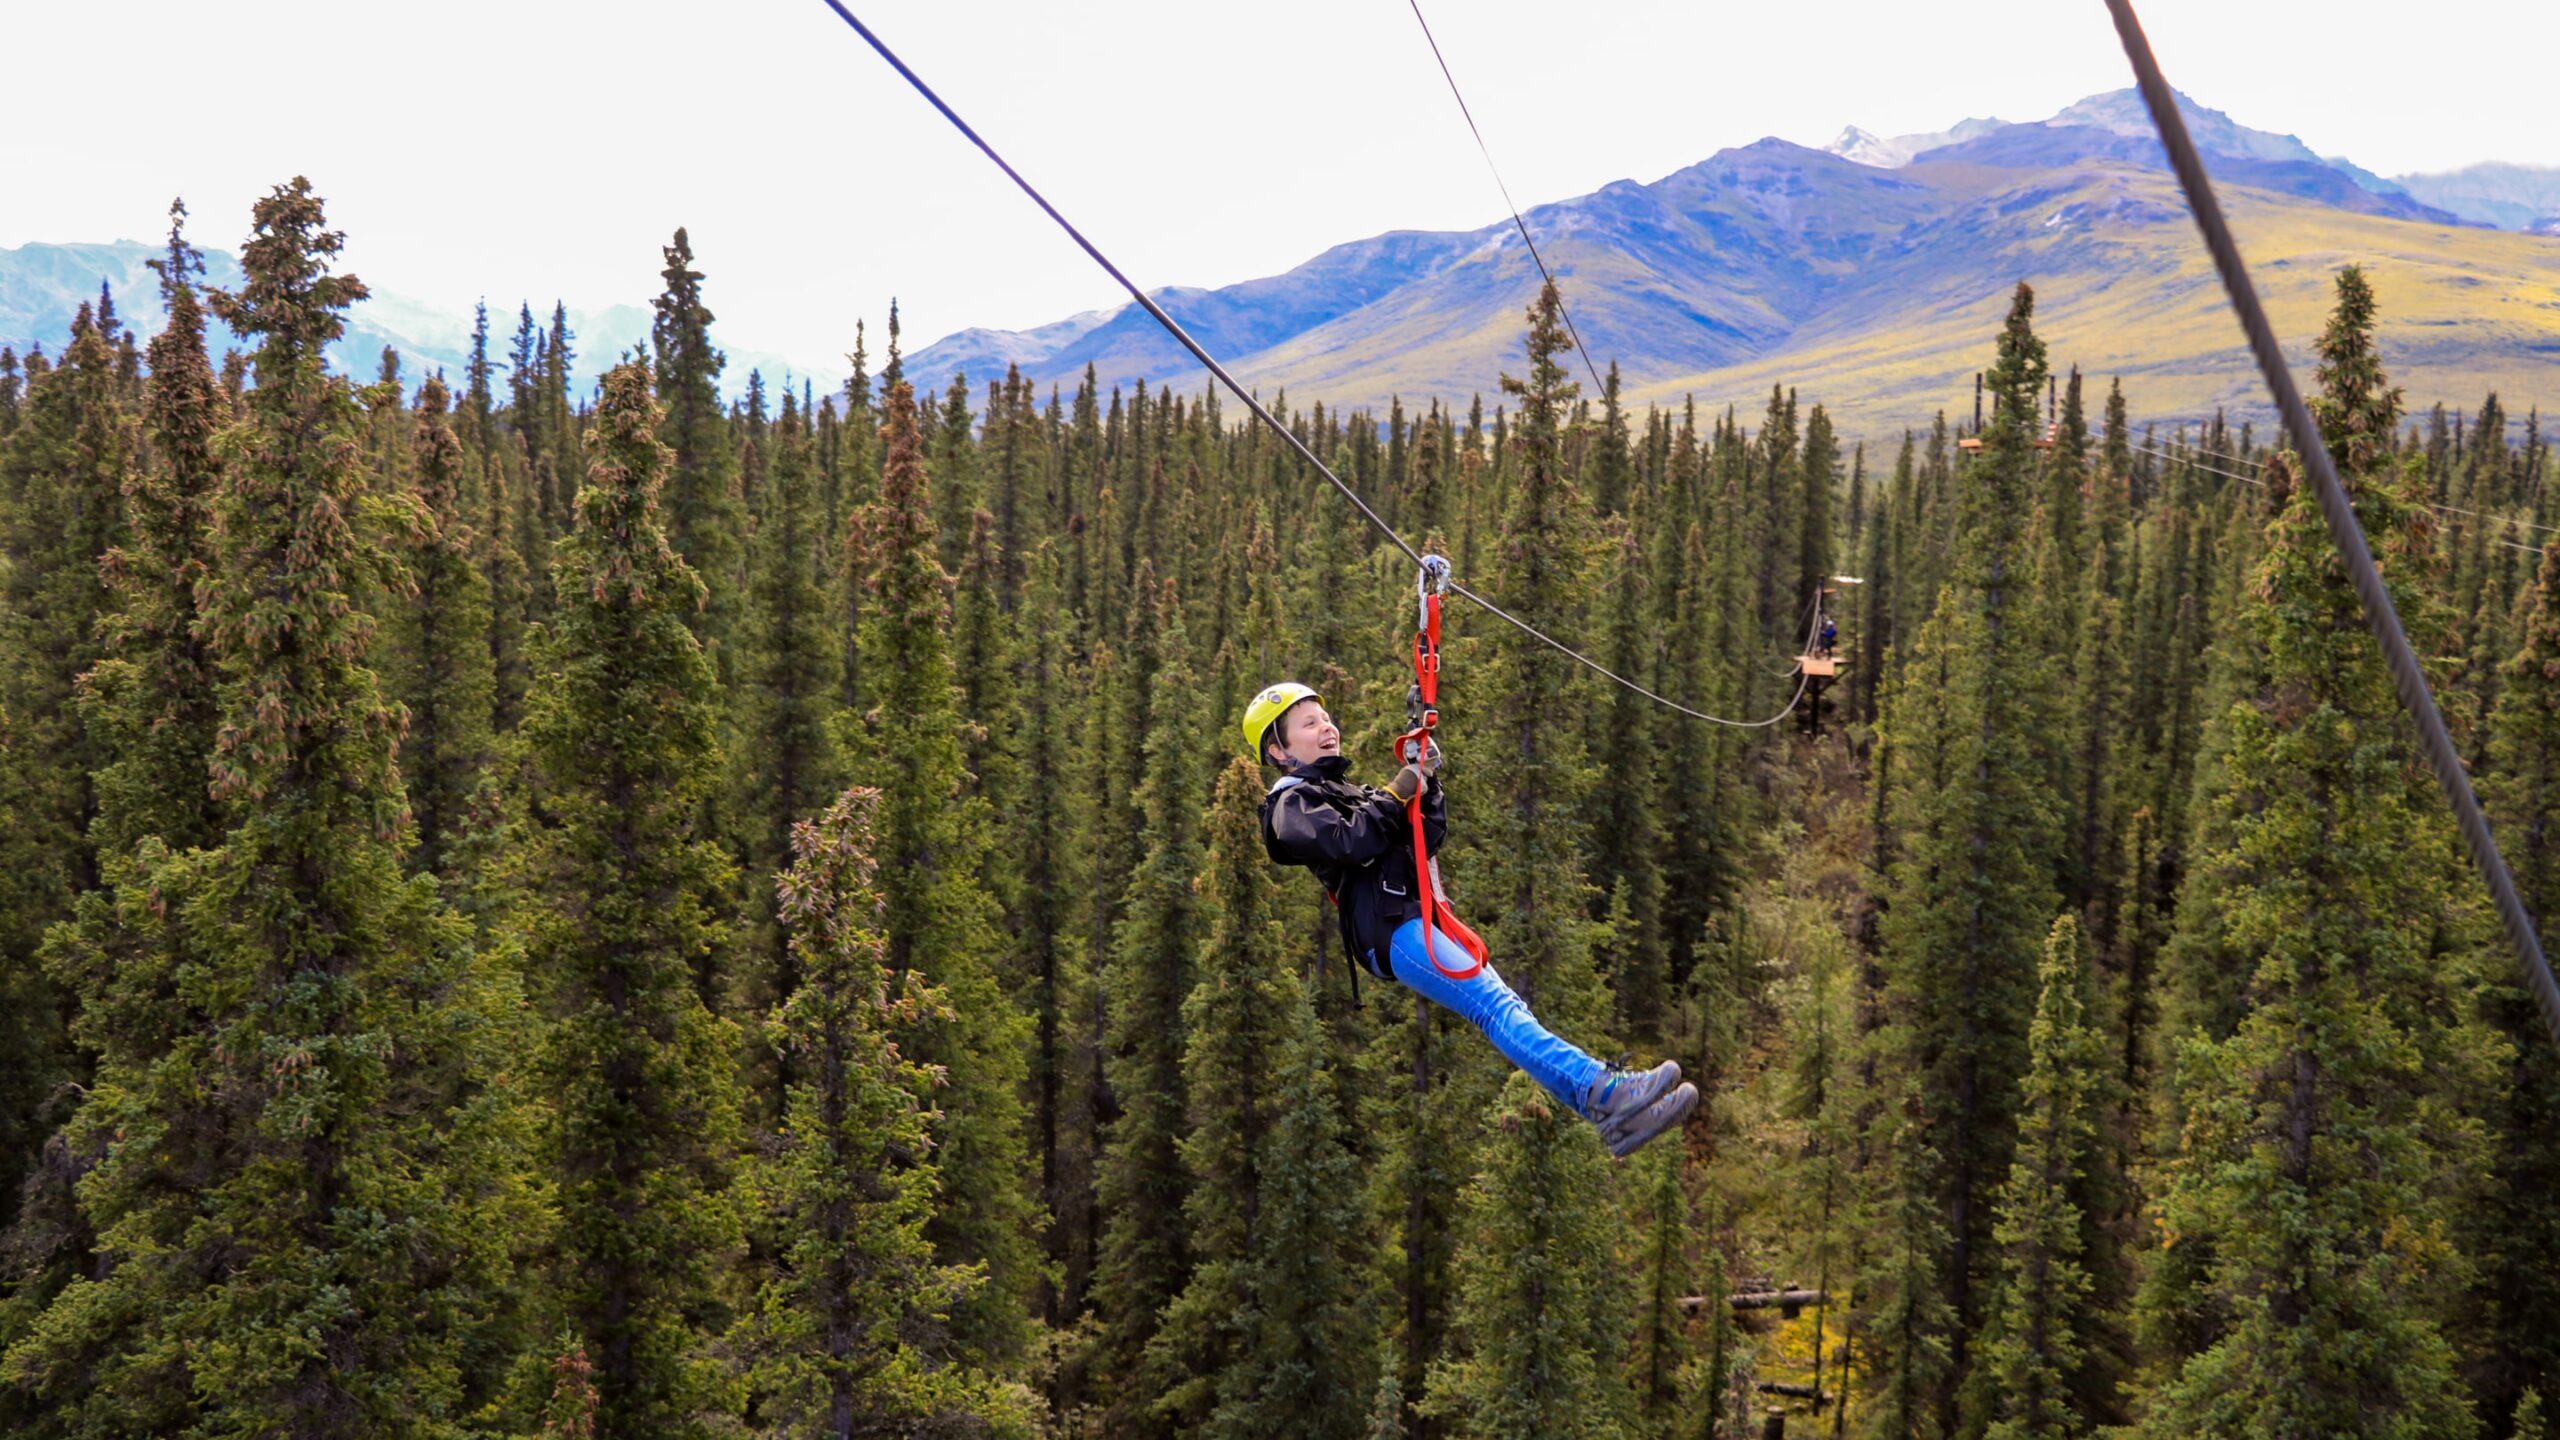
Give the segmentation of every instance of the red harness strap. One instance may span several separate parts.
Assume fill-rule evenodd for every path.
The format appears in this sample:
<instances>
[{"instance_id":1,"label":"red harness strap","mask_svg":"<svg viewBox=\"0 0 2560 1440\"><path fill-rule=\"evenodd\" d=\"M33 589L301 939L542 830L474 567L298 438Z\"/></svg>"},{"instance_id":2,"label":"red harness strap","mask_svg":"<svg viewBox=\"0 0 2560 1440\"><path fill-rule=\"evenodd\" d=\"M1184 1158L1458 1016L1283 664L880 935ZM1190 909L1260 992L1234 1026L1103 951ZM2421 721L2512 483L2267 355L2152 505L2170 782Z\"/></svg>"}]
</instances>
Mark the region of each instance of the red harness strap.
<instances>
[{"instance_id":1,"label":"red harness strap","mask_svg":"<svg viewBox=\"0 0 2560 1440\"><path fill-rule=\"evenodd\" d=\"M1428 850L1422 804L1422 786L1407 801L1426 958L1438 974L1452 980L1469 980L1483 970L1488 952L1480 938L1455 915L1442 898ZM1448 563L1436 556L1425 558L1420 590L1419 616L1413 655L1415 682L1409 716L1414 727L1396 741L1396 751L1403 764L1420 765L1429 749L1437 719L1436 700L1439 675L1442 593L1429 582L1436 576L1445 585ZM1455 970L1437 960L1434 930L1445 930L1472 958L1472 965Z\"/></svg>"}]
</instances>

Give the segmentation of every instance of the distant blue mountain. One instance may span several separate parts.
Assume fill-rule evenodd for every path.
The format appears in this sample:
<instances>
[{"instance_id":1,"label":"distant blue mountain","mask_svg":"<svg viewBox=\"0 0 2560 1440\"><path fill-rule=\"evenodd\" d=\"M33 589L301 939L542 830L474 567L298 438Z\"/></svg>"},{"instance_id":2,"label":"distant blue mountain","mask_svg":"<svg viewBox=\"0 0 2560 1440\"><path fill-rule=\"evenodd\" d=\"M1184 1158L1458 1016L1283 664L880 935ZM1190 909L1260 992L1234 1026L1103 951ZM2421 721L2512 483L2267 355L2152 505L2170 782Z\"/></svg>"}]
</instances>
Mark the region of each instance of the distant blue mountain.
<instances>
[{"instance_id":1,"label":"distant blue mountain","mask_svg":"<svg viewBox=\"0 0 2560 1440\"><path fill-rule=\"evenodd\" d=\"M2000 295L2020 277L2064 286L2057 299L2137 282L2183 287L2192 273L2172 258L2194 242L2173 192L2163 196L2166 162L2137 94L2129 90L2090 97L2039 123L1970 119L1946 131L1885 139L1851 127L1826 151L1771 138L1728 150L1648 184L1624 180L1526 214L1592 356L1621 364L1629 391L1659 398L1697 378L1803 352L1802 376L1911 367L1885 335ZM1482 394L1518 351L1523 312L1539 281L1508 219L1463 233L1394 232L1337 246L1286 273L1215 289L1168 287L1153 296L1247 384L1340 405L1384 405L1388 398ZM958 371L981 383L1015 366L1037 387L1074 386L1089 368L1101 385L1197 388L1207 377L1141 310L1127 305L1024 332L966 330L909 354L908 372L933 385ZM2221 185L2325 214L2458 228L2474 223L2352 163L2319 155L2297 137L2252 129L2182 96L2182 110Z\"/></svg>"}]
</instances>

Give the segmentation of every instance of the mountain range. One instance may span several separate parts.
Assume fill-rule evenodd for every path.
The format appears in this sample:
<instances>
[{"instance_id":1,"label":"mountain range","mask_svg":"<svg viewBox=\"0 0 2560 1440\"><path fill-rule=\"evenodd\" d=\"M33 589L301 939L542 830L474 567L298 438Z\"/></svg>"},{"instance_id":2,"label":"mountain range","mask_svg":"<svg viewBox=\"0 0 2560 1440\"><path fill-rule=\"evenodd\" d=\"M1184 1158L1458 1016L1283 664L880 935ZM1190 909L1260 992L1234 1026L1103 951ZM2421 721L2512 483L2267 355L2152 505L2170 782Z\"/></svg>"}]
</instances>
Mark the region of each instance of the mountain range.
<instances>
[{"instance_id":1,"label":"mountain range","mask_svg":"<svg viewBox=\"0 0 2560 1440\"><path fill-rule=\"evenodd\" d=\"M2040 325L2057 363L2124 380L2138 413L2157 418L2266 413L2256 378L2135 91L2090 96L2039 122L1970 118L1940 131L1886 138L1852 126L1821 150L1770 138L1722 152L1646 185L1625 179L1525 215L1595 362L1618 365L1635 402L1757 405L1774 383L1799 387L1853 434L1887 434L1943 408L1963 412L2014 283L2037 287ZM2560 398L2560 169L2500 164L2387 179L2287 135L2252 129L2180 96L2275 320L2298 354L2320 325L2336 268L2364 263L2379 293L2385 359L2414 402L2470 405L2495 388L2513 414ZM1488 394L1514 368L1537 273L1508 219L1468 232L1396 231L1337 246L1285 273L1216 288L1168 287L1153 295L1250 386L1343 407ZM1199 388L1208 377L1137 307L1123 304L1022 331L961 330L906 357L918 382L939 385L958 372L980 385L1016 365L1038 386L1074 386L1089 366L1104 385ZM76 307L109 285L125 323L147 337L161 324L151 244L120 242L0 248L0 346L59 348ZM375 278L332 356L349 373L372 376L384 347L399 350L411 380L436 367L458 377L469 349L470 312L402 298ZM649 334L647 305L571 310L577 393ZM734 398L750 375L837 377L839 368L733 346L722 382ZM516 317L504 306L491 313L493 359L501 366ZM206 253L212 283L237 283L231 254Z\"/></svg>"},{"instance_id":2,"label":"mountain range","mask_svg":"<svg viewBox=\"0 0 2560 1440\"><path fill-rule=\"evenodd\" d=\"M1590 353L1639 401L1755 404L1773 383L1800 386L1852 427L1895 428L1964 405L2015 282L2038 288L2040 324L2057 362L2124 379L2140 412L2163 417L2264 410L2240 340L2135 91L2094 95L2036 123L1971 118L1940 133L1885 138L1851 127L1824 150L1772 138L1725 151L1647 185L1626 180L1525 214ZM2338 266L2365 263L2380 293L2385 357L2412 397L2469 405L2494 387L2516 411L2560 396L2560 237L2532 233L2560 203L2560 171L2508 166L2388 179L2287 136L2254 129L2179 97L2278 324L2298 348L2315 334ZM1349 407L1489 392L1503 367L1518 368L1523 313L1538 279L1508 220L1469 232L1393 232L1335 247L1287 273L1214 289L1168 287L1153 296L1248 385ZM981 383L1015 364L1039 386L1073 386L1089 366L1103 384L1198 387L1206 377L1140 309L1123 305L1026 331L963 330L910 355L909 372L936 384L958 371Z\"/></svg>"}]
</instances>

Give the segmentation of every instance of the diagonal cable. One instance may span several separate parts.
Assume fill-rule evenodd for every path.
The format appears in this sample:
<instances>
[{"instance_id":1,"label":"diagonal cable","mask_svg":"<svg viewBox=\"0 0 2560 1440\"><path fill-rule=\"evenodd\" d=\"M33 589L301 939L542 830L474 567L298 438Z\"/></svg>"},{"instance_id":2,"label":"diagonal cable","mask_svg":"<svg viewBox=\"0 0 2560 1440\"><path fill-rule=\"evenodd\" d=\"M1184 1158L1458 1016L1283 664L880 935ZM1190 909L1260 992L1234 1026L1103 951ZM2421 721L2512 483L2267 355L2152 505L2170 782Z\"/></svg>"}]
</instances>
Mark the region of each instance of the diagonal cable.
<instances>
[{"instance_id":1,"label":"diagonal cable","mask_svg":"<svg viewBox=\"0 0 2560 1440\"><path fill-rule=\"evenodd\" d=\"M889 64L908 84L996 166L1240 402L1348 501L1376 530L1418 566L1423 557L1336 474L1231 375L1219 361L1105 255L840 0L822 2ZM1802 679L1787 707L1768 719L1744 722L1719 717L1678 704L1612 671L1516 617L1465 586L1452 582L1450 588L1486 611L1606 679L1693 719L1734 728L1751 729L1773 725L1793 711L1806 689Z\"/></svg>"},{"instance_id":2,"label":"diagonal cable","mask_svg":"<svg viewBox=\"0 0 2560 1440\"><path fill-rule=\"evenodd\" d=\"M2321 433L2297 386L2210 183L2205 167L2129 0L2105 0L2148 110L2290 437L2307 470L2320 506L2389 667L2399 699L2413 721L2472 858L2483 876L2515 954L2525 987L2532 994L2556 1045L2560 1045L2560 994L2531 915L2526 911L2391 599Z\"/></svg>"},{"instance_id":3,"label":"diagonal cable","mask_svg":"<svg viewBox=\"0 0 2560 1440\"><path fill-rule=\"evenodd\" d=\"M1605 386L1579 336L1561 293L1538 250L1519 208L1504 183L1497 166L1427 22L1417 0L1408 1L1452 94L1524 242L1528 252L1547 286L1557 291L1559 312L1593 382L1595 399L1605 391Z\"/></svg>"}]
</instances>

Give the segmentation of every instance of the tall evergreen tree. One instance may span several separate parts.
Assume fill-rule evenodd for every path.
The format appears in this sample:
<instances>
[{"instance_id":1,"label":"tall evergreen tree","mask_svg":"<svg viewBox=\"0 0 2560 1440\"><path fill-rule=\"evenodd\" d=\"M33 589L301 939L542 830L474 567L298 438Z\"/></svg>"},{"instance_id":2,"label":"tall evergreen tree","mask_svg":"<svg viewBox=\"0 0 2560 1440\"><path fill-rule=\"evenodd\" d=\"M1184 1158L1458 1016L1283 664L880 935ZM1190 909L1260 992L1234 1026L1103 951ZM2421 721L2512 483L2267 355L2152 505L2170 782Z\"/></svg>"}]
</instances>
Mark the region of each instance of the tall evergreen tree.
<instances>
[{"instance_id":1,"label":"tall evergreen tree","mask_svg":"<svg viewBox=\"0 0 2560 1440\"><path fill-rule=\"evenodd\" d=\"M1993 1440L2061 1440L2093 1433L2085 1378L2093 1359L2086 1332L2105 1318L2093 1312L2094 1288L2085 1252L2087 1182L2096 1147L2100 1089L2108 1072L2102 1035L2090 1024L2089 966L2076 921L2067 914L2054 922L2039 975L2040 995L2029 1035L2029 1068L2022 1084L2021 1129L2009 1174L2000 1194L1994 1238L2001 1250L1984 1351L1975 1373L1973 1416L1967 1425Z\"/></svg>"},{"instance_id":2,"label":"tall evergreen tree","mask_svg":"<svg viewBox=\"0 0 2560 1440\"><path fill-rule=\"evenodd\" d=\"M716 673L725 680L731 674L725 649L735 625L743 523L736 457L717 387L726 360L708 335L714 316L703 300L703 273L693 268L694 256L686 231L680 226L663 252L665 289L656 300L652 334L656 388L666 412L659 436L673 455L667 481L666 532L676 551L707 588L708 597L688 622L714 656Z\"/></svg>"},{"instance_id":3,"label":"tall evergreen tree","mask_svg":"<svg viewBox=\"0 0 2560 1440\"><path fill-rule=\"evenodd\" d=\"M949 1016L924 1020L911 1040L918 1059L944 1067L950 1082L935 1129L947 1197L927 1229L940 1263L986 1265L988 1284L957 1307L950 1320L962 1352L998 1367L1015 1363L1027 1348L1038 1230L1022 1155L1021 1096L1028 1025L1001 985L997 906L984 878L989 861L986 807L965 769L948 639L949 581L936 556L938 540L912 390L900 382L888 392L880 496L862 518L862 544L871 569L859 647L870 729L860 738L857 777L880 788L879 853L887 876L884 917L892 973L921 972L949 997Z\"/></svg>"},{"instance_id":4,"label":"tall evergreen tree","mask_svg":"<svg viewBox=\"0 0 2560 1440\"><path fill-rule=\"evenodd\" d=\"M1186 1125L1186 1005L1208 924L1235 925L1230 937L1243 944L1263 943L1252 915L1214 916L1199 885L1205 846L1199 822L1206 770L1204 689L1193 676L1186 633L1170 597L1158 588L1144 626L1157 635L1158 679L1152 690L1138 809L1150 818L1152 839L1130 882L1128 899L1103 976L1106 1023L1103 1074L1118 1113L1105 1131L1096 1189L1103 1225L1094 1299L1104 1325L1098 1367L1114 1383L1116 1426L1131 1434L1176 1434L1207 1419L1203 1403L1159 1413L1180 1375L1143 1362L1169 1307L1183 1291L1195 1261L1193 1237L1184 1219L1190 1185L1181 1157ZM1256 968L1239 956L1236 968Z\"/></svg>"},{"instance_id":5,"label":"tall evergreen tree","mask_svg":"<svg viewBox=\"0 0 2560 1440\"><path fill-rule=\"evenodd\" d=\"M2056 907L2049 862L2056 836L2043 752L2050 727L2031 671L2007 652L2025 641L2035 603L2023 546L2040 397L2045 378L2044 345L2032 330L2033 296L2023 283L2016 292L1989 381L1998 403L1963 498L1960 564L1916 644L1941 679L1902 687L1885 723L1897 753L1893 821L1900 849L1882 922L1891 989L1909 1049L1898 1060L1920 1079L1949 1249L1942 1262L1949 1367L1935 1407L1951 1423L1988 1270L1995 1188L2008 1169L2043 933Z\"/></svg>"},{"instance_id":6,"label":"tall evergreen tree","mask_svg":"<svg viewBox=\"0 0 2560 1440\"><path fill-rule=\"evenodd\" d=\"M30 370L21 419L0 452L0 706L9 716L10 744L0 760L14 812L0 849L8 879L0 880L0 974L26 975L43 928L63 916L72 896L95 885L98 878L87 830L96 808L93 778L101 758L82 724L76 701L77 680L101 658L100 625L111 599L99 561L123 539L122 492L135 458L136 426L118 397L117 346L91 304L82 303L59 363Z\"/></svg>"},{"instance_id":7,"label":"tall evergreen tree","mask_svg":"<svg viewBox=\"0 0 2560 1440\"><path fill-rule=\"evenodd\" d=\"M350 603L390 563L366 525L356 402L347 382L325 374L321 355L364 286L329 269L342 243L299 178L258 201L240 292L213 296L222 319L259 344L247 418L219 436L218 558L201 593L222 718L211 771L232 826L218 848L173 855L154 838L114 862L109 892L52 942L53 972L86 995L79 1038L96 1055L96 1076L69 1141L102 1157L79 1190L102 1263L63 1291L7 1361L13 1378L40 1393L65 1434L450 1435L471 1398L466 1368L507 1271L502 1238L525 1217L505 1208L504 1093L487 1088L516 1035L503 977L474 962L464 924L437 901L433 879L401 876L408 815L393 754L398 723L364 660L373 620Z\"/></svg>"},{"instance_id":8,"label":"tall evergreen tree","mask_svg":"<svg viewBox=\"0 0 2560 1440\"><path fill-rule=\"evenodd\" d=\"M402 550L410 591L395 613L385 660L385 690L408 712L401 759L418 836L411 860L422 872L445 873L471 807L473 794L491 761L494 664L487 640L490 620L486 577L473 565L474 531L462 504L463 449L446 420L448 394L441 377L430 376L421 389L414 426L411 478L417 510Z\"/></svg>"},{"instance_id":9,"label":"tall evergreen tree","mask_svg":"<svg viewBox=\"0 0 2560 1440\"><path fill-rule=\"evenodd\" d=\"M1503 758L1470 871L1486 900L1474 907L1510 983L1533 1001L1550 1024L1585 1035L1602 1020L1605 1002L1590 964L1590 935L1575 819L1592 779L1577 716L1585 700L1568 661L1515 629L1497 630L1483 681L1491 724L1483 739ZM1520 476L1501 528L1499 573L1506 604L1540 628L1573 630L1588 559L1589 516L1564 467L1564 440L1575 390L1560 361L1570 343L1561 320L1561 302L1550 284L1528 310L1528 376L1502 382L1522 403L1514 437Z\"/></svg>"},{"instance_id":10,"label":"tall evergreen tree","mask_svg":"<svg viewBox=\"0 0 2560 1440\"><path fill-rule=\"evenodd\" d=\"M696 976L729 941L728 861L699 829L703 798L718 776L717 689L704 648L686 626L703 599L703 582L672 547L658 517L669 462L644 366L625 362L606 374L573 529L558 551L561 609L524 728L539 825L528 837L518 927L536 998L553 1022L536 1067L551 1101L545 1149L562 1218L550 1284L565 1333L594 1366L595 1438L711 1435L731 1399L709 1347L719 1280L739 1241L740 1221L729 1187L739 1116L736 1027L705 1008Z\"/></svg>"},{"instance_id":11,"label":"tall evergreen tree","mask_svg":"<svg viewBox=\"0 0 2560 1440\"><path fill-rule=\"evenodd\" d=\"M2306 486L2275 521L2249 620L2268 683L2225 714L2218 810L2235 818L2226 845L2197 862L2221 875L2210 895L2226 944L2248 967L2234 1030L2190 1037L2179 1049L2177 1086L2185 1122L2160 1209L2170 1244L2198 1248L2200 1278L2222 1319L2159 1387L2150 1420L2162 1434L2466 1436L2476 1428L2441 1322L2447 1175L2468 1162L2473 1129L2446 1104L2446 1078L2462 1074L2471 1038L2447 1023L2451 986L2432 945L2457 918L2447 908L2448 838L2423 773L2402 751L2389 678L2358 624L2359 609ZM2340 273L2337 308L2319 344L2322 426L2406 614L2424 555L2413 552L2386 458L2398 406L2374 354L2372 293L2357 269ZM2154 1304L2204 1303L2155 1291Z\"/></svg>"},{"instance_id":12,"label":"tall evergreen tree","mask_svg":"<svg viewBox=\"0 0 2560 1440\"><path fill-rule=\"evenodd\" d=\"M1627 1337L1627 1297L1614 1250L1607 1159L1589 1125L1559 1107L1525 1075L1514 1074L1506 1084L1482 1156L1483 1168L1466 1190L1466 1215L1456 1269L1461 1279L1453 1317L1460 1347L1433 1369L1424 1413L1447 1418L1455 1434L1489 1440L1616 1440L1630 1430L1631 1396L1621 1377Z\"/></svg>"},{"instance_id":13,"label":"tall evergreen tree","mask_svg":"<svg viewBox=\"0 0 2560 1440\"><path fill-rule=\"evenodd\" d=\"M1718 1402L1714 1393L1694 1396L1688 1393L1696 1378L1691 1364L1686 1299L1705 1293L1720 1301L1723 1290L1702 1291L1697 1284L1693 1209L1686 1185L1685 1148L1665 1143L1649 1147L1633 1168L1634 1297L1637 1307L1632 1340L1628 1348L1628 1381L1634 1397L1636 1426L1629 1433L1650 1440L1678 1440L1688 1428L1684 1422L1699 1408L1712 1412Z\"/></svg>"},{"instance_id":14,"label":"tall evergreen tree","mask_svg":"<svg viewBox=\"0 0 2560 1440\"><path fill-rule=\"evenodd\" d=\"M1171 1379L1157 1408L1182 1422L1178 1433L1228 1437L1262 1436L1283 1415L1292 1434L1353 1440L1361 1433L1375 1338L1367 1303L1358 1185L1328 1064L1330 1048L1296 972L1289 964L1253 810L1262 789L1255 761L1239 755L1220 775L1198 887L1207 923L1204 952L1214 958L1181 1006L1186 1036L1182 1065L1189 1115L1178 1145L1191 1184L1183 1206L1191 1273L1151 1343L1151 1365Z\"/></svg>"},{"instance_id":15,"label":"tall evergreen tree","mask_svg":"<svg viewBox=\"0 0 2560 1440\"><path fill-rule=\"evenodd\" d=\"M893 980L887 969L871 845L872 792L854 789L793 832L794 864L778 880L780 920L790 931L793 985L765 1021L768 1044L794 1053L777 1150L752 1168L752 1186L777 1257L741 1335L757 1412L775 1433L846 1439L864 1435L1028 1430L1017 1402L998 1393L981 1374L945 1363L917 1338L934 1333L948 1308L980 1282L971 1270L937 1265L924 1231L940 1175L918 1159L931 1148L924 1102L935 1077L900 1049L894 1036L945 1002L917 971Z\"/></svg>"},{"instance_id":16,"label":"tall evergreen tree","mask_svg":"<svg viewBox=\"0 0 2560 1440\"><path fill-rule=\"evenodd\" d=\"M751 878L778 873L788 862L794 827L823 808L842 774L834 727L841 648L831 629L826 599L827 572L815 475L805 425L794 396L786 392L779 418L768 433L772 459L760 523L751 541L749 586L743 635L730 812L739 828L736 847L742 867ZM750 879L746 990L762 1005L777 1004L796 989L795 950L761 880ZM772 1117L792 1082L793 1051L777 1047L764 1112Z\"/></svg>"},{"instance_id":17,"label":"tall evergreen tree","mask_svg":"<svg viewBox=\"0 0 2560 1440\"><path fill-rule=\"evenodd\" d=\"M200 629L198 587L210 576L215 552L211 507L220 475L214 440L230 415L204 348L204 313L197 289L203 261L183 235L184 205L173 204L167 253L156 262L168 320L150 346L143 414L152 462L132 474L125 497L126 541L104 559L104 569L119 604L105 631L106 654L85 680L85 718L108 758L97 775L98 815L90 836L100 853L122 852L146 836L160 836L173 851L210 843L218 833L207 768L216 722L212 660Z\"/></svg>"},{"instance_id":18,"label":"tall evergreen tree","mask_svg":"<svg viewBox=\"0 0 2560 1440\"><path fill-rule=\"evenodd\" d=\"M2488 1242L2479 1258L2489 1302L2484 1407L2492 1415L2520 1406L2525 1393L2560 1393L2560 1295L2543 1282L2547 1256L2560 1252L2560 1068L2552 1064L2540 1013L2518 982L2503 977L2485 991L2486 1018L2514 1047L2502 1104L2490 1115L2493 1187L2481 1229ZM2560 547L2546 547L2539 576L2526 599L2521 642L2506 665L2506 682L2493 715L2484 796L2529 912L2537 917L2560 916Z\"/></svg>"}]
</instances>

